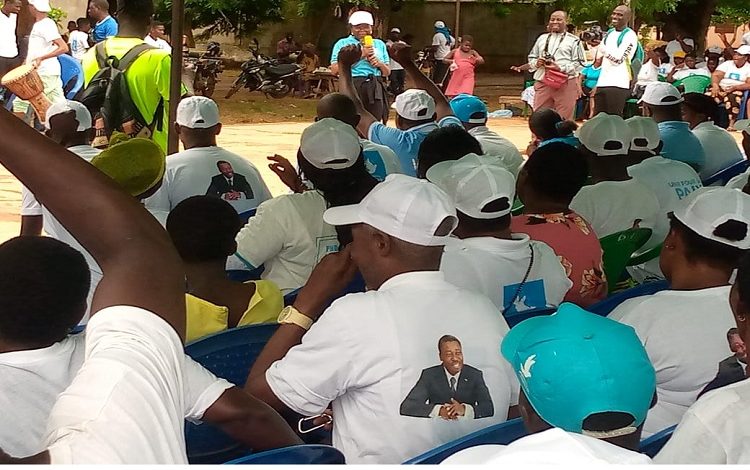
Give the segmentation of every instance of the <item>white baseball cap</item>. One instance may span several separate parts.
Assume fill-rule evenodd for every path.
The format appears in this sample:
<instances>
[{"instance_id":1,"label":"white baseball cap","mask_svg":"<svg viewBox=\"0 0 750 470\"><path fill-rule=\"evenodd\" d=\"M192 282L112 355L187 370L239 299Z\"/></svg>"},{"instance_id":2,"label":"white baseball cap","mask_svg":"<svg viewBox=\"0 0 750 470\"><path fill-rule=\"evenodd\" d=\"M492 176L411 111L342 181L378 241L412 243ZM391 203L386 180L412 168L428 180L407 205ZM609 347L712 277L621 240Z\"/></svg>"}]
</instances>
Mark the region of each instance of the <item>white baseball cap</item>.
<instances>
[{"instance_id":1,"label":"white baseball cap","mask_svg":"<svg viewBox=\"0 0 750 470\"><path fill-rule=\"evenodd\" d=\"M391 107L396 110L397 114L404 118L415 121L430 119L435 115L435 101L426 91L419 89L408 89L396 97L394 102Z\"/></svg>"},{"instance_id":2,"label":"white baseball cap","mask_svg":"<svg viewBox=\"0 0 750 470\"><path fill-rule=\"evenodd\" d=\"M46 119L44 124L47 129L50 129L50 120L53 116L73 111L78 124L76 131L79 132L85 131L92 128L92 118L88 109L80 102L69 100L64 100L53 103L48 109L46 113Z\"/></svg>"},{"instance_id":3,"label":"white baseball cap","mask_svg":"<svg viewBox=\"0 0 750 470\"><path fill-rule=\"evenodd\" d=\"M730 246L745 250L750 248L750 196L736 189L724 187L705 187L696 190L688 196L674 212L674 217L702 237L711 240ZM748 232L742 240L729 240L714 234L715 229L730 220L741 222L748 226Z\"/></svg>"},{"instance_id":4,"label":"white baseball cap","mask_svg":"<svg viewBox=\"0 0 750 470\"><path fill-rule=\"evenodd\" d=\"M495 219L510 214L515 196L516 181L514 175L497 163L498 158L490 156L481 156L471 153L457 160L440 162L432 166L426 173L427 179L442 189L453 199L457 210L475 219ZM508 200L507 208L496 211L488 211L484 210L487 205L504 198Z\"/></svg>"},{"instance_id":5,"label":"white baseball cap","mask_svg":"<svg viewBox=\"0 0 750 470\"><path fill-rule=\"evenodd\" d=\"M51 8L50 4L48 0L29 0L28 3L34 7L34 8L40 12L50 12Z\"/></svg>"},{"instance_id":6,"label":"white baseball cap","mask_svg":"<svg viewBox=\"0 0 750 470\"><path fill-rule=\"evenodd\" d=\"M302 133L300 145L300 150L305 159L318 169L342 169L351 167L358 159L362 150L358 135L352 126L333 118L324 118L307 127Z\"/></svg>"},{"instance_id":7,"label":"white baseball cap","mask_svg":"<svg viewBox=\"0 0 750 470\"><path fill-rule=\"evenodd\" d=\"M400 174L391 174L382 182L375 186L359 204L329 208L323 215L324 222L336 226L364 223L403 241L422 246L443 246L458 223L453 203L448 195L435 185L427 181ZM440 233L447 218L451 225L446 233Z\"/></svg>"},{"instance_id":8,"label":"white baseball cap","mask_svg":"<svg viewBox=\"0 0 750 470\"><path fill-rule=\"evenodd\" d=\"M182 99L179 103L176 113L176 122L178 125L193 129L203 129L213 127L220 123L219 110L217 104L209 98L202 96L192 96Z\"/></svg>"},{"instance_id":9,"label":"white baseball cap","mask_svg":"<svg viewBox=\"0 0 750 470\"><path fill-rule=\"evenodd\" d=\"M434 25L435 28L445 28L445 23L443 21L439 21L439 20L435 22Z\"/></svg>"},{"instance_id":10,"label":"white baseball cap","mask_svg":"<svg viewBox=\"0 0 750 470\"><path fill-rule=\"evenodd\" d=\"M669 83L663 82L655 82L647 85L643 95L639 102L657 106L668 106L682 103L684 99L678 89Z\"/></svg>"},{"instance_id":11,"label":"white baseball cap","mask_svg":"<svg viewBox=\"0 0 750 470\"><path fill-rule=\"evenodd\" d=\"M739 47L735 52L742 55L750 55L750 45L743 45Z\"/></svg>"},{"instance_id":12,"label":"white baseball cap","mask_svg":"<svg viewBox=\"0 0 750 470\"><path fill-rule=\"evenodd\" d=\"M392 32L401 33L401 32L400 28L396 27L395 27L390 30Z\"/></svg>"},{"instance_id":13,"label":"white baseball cap","mask_svg":"<svg viewBox=\"0 0 750 470\"><path fill-rule=\"evenodd\" d=\"M742 119L744 120L740 120L736 121L735 125L735 129L750 134L750 119Z\"/></svg>"},{"instance_id":14,"label":"white baseball cap","mask_svg":"<svg viewBox=\"0 0 750 470\"><path fill-rule=\"evenodd\" d=\"M648 152L656 156L656 151L661 141L661 135L656 121L648 117L635 116L625 120L631 133L631 139L630 150Z\"/></svg>"},{"instance_id":15,"label":"white baseball cap","mask_svg":"<svg viewBox=\"0 0 750 470\"><path fill-rule=\"evenodd\" d=\"M374 21L373 17L371 13L366 11L361 10L359 11L355 11L349 18L348 24L352 25L367 24L371 26L374 25Z\"/></svg>"},{"instance_id":16,"label":"white baseball cap","mask_svg":"<svg viewBox=\"0 0 750 470\"><path fill-rule=\"evenodd\" d=\"M606 156L623 155L627 154L630 147L631 140L631 133L629 128L621 116L611 115L604 113L600 113L585 123L584 123L577 132L577 136L584 147L598 156Z\"/></svg>"},{"instance_id":17,"label":"white baseball cap","mask_svg":"<svg viewBox=\"0 0 750 470\"><path fill-rule=\"evenodd\" d=\"M720 47L716 46L712 46L706 50L706 53L716 54L720 54L719 55L723 53L723 49Z\"/></svg>"}]
</instances>

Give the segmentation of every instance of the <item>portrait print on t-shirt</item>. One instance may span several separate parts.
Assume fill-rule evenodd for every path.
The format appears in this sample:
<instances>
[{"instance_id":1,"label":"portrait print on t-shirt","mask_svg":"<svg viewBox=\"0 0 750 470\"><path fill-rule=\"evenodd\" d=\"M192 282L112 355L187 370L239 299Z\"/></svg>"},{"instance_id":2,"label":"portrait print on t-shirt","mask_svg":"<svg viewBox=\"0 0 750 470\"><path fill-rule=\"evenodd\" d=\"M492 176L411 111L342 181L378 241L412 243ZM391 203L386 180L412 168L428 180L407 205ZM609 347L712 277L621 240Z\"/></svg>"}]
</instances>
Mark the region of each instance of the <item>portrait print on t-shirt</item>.
<instances>
[{"instance_id":1,"label":"portrait print on t-shirt","mask_svg":"<svg viewBox=\"0 0 750 470\"><path fill-rule=\"evenodd\" d=\"M217 166L220 174L212 177L210 184L205 195L218 197L226 201L234 201L242 199L250 200L254 198L254 194L252 189L245 176L234 172L232 165L226 161L218 161Z\"/></svg>"},{"instance_id":2,"label":"portrait print on t-shirt","mask_svg":"<svg viewBox=\"0 0 750 470\"><path fill-rule=\"evenodd\" d=\"M494 416L494 405L482 371L465 363L462 345L457 336L445 335L438 340L438 356L441 363L423 369L418 380L400 405L400 415L420 418L442 419L448 421L486 418Z\"/></svg>"}]
</instances>

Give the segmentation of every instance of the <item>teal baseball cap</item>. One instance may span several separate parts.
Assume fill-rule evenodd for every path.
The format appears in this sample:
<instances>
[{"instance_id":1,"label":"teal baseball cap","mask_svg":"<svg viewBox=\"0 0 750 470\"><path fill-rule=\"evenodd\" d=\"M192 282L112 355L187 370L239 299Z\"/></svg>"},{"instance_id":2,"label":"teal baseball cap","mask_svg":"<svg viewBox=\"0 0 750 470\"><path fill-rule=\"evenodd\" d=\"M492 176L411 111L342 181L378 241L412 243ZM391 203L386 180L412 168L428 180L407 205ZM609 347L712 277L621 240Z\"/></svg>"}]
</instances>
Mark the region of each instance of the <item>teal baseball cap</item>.
<instances>
[{"instance_id":1,"label":"teal baseball cap","mask_svg":"<svg viewBox=\"0 0 750 470\"><path fill-rule=\"evenodd\" d=\"M643 346L633 328L587 311L571 303L563 303L555 314L531 318L518 324L506 335L501 345L501 353L510 363L530 404L541 418L552 426L568 431L600 438L614 437L632 433L644 422L655 392L656 382L655 371ZM607 412L627 413L633 417L633 423L623 428L603 431L585 430L582 424L590 415Z\"/></svg>"},{"instance_id":2,"label":"teal baseball cap","mask_svg":"<svg viewBox=\"0 0 750 470\"><path fill-rule=\"evenodd\" d=\"M466 123L483 124L487 119L487 108L482 100L475 96L467 94L459 94L450 101L450 105L453 112L459 120ZM475 116L471 117L478 113L482 113L481 117Z\"/></svg>"}]
</instances>

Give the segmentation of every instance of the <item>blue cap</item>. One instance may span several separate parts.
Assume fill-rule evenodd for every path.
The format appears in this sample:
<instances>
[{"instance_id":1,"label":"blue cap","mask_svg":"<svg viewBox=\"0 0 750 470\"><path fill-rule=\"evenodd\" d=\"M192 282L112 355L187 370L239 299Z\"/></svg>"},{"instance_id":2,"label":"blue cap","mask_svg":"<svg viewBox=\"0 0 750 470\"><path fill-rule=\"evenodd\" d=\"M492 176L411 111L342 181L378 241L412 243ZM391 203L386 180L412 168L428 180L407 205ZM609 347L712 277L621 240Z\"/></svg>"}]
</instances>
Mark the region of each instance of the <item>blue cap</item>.
<instances>
[{"instance_id":1,"label":"blue cap","mask_svg":"<svg viewBox=\"0 0 750 470\"><path fill-rule=\"evenodd\" d=\"M450 101L450 105L453 112L459 120L466 123L483 124L487 119L487 108L482 100L475 96L467 94L459 94ZM478 118L476 117L472 119L471 116L476 113L482 113L482 117Z\"/></svg>"},{"instance_id":2,"label":"blue cap","mask_svg":"<svg viewBox=\"0 0 750 470\"><path fill-rule=\"evenodd\" d=\"M568 431L599 438L612 437L632 433L645 419L655 392L656 382L655 371L641 342L632 327L588 312L573 304L563 303L554 315L531 318L516 325L503 340L500 352L510 363L529 402L540 417L551 425ZM605 412L621 412L633 416L635 422L625 428L603 431L588 431L583 428L583 422L590 415Z\"/></svg>"}]
</instances>

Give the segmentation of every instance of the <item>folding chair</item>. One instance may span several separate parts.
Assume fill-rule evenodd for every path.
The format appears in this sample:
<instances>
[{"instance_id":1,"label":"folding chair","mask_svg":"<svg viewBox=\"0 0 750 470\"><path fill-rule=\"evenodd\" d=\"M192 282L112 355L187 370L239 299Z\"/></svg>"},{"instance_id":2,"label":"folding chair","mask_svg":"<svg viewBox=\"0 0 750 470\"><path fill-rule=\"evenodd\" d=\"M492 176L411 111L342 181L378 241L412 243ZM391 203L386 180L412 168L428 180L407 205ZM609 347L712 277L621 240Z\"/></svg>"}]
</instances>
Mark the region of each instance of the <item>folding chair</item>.
<instances>
[{"instance_id":1,"label":"folding chair","mask_svg":"<svg viewBox=\"0 0 750 470\"><path fill-rule=\"evenodd\" d=\"M321 445L297 445L248 455L225 463L228 465L306 465L317 464L326 465L345 464L344 455L339 451L331 446Z\"/></svg>"},{"instance_id":2,"label":"folding chair","mask_svg":"<svg viewBox=\"0 0 750 470\"><path fill-rule=\"evenodd\" d=\"M73 99L78 92L82 89L84 82L84 74L81 66L76 59L69 55L64 54L57 57L61 67L61 79L63 86L63 90L67 99Z\"/></svg>"},{"instance_id":3,"label":"folding chair","mask_svg":"<svg viewBox=\"0 0 750 470\"><path fill-rule=\"evenodd\" d=\"M606 316L610 313L622 303L627 300L637 297L654 294L663 290L669 289L669 283L665 280L648 282L626 290L612 295L605 299L589 307L587 310L591 312L602 316Z\"/></svg>"},{"instance_id":4,"label":"folding chair","mask_svg":"<svg viewBox=\"0 0 750 470\"><path fill-rule=\"evenodd\" d=\"M738 162L729 167L722 170L707 178L703 183L704 186L723 186L727 184L730 179L743 173L750 167L750 160L745 159Z\"/></svg>"},{"instance_id":5,"label":"folding chair","mask_svg":"<svg viewBox=\"0 0 750 470\"><path fill-rule=\"evenodd\" d=\"M633 254L646 243L652 234L652 230L648 228L635 228L612 234L601 239L600 242L603 252L603 261L605 274L607 279L610 293L614 291L628 264Z\"/></svg>"},{"instance_id":6,"label":"folding chair","mask_svg":"<svg viewBox=\"0 0 750 470\"><path fill-rule=\"evenodd\" d=\"M675 425L661 431L640 442L640 452L647 455L652 458L654 458L668 441L671 437L677 425Z\"/></svg>"}]
</instances>

